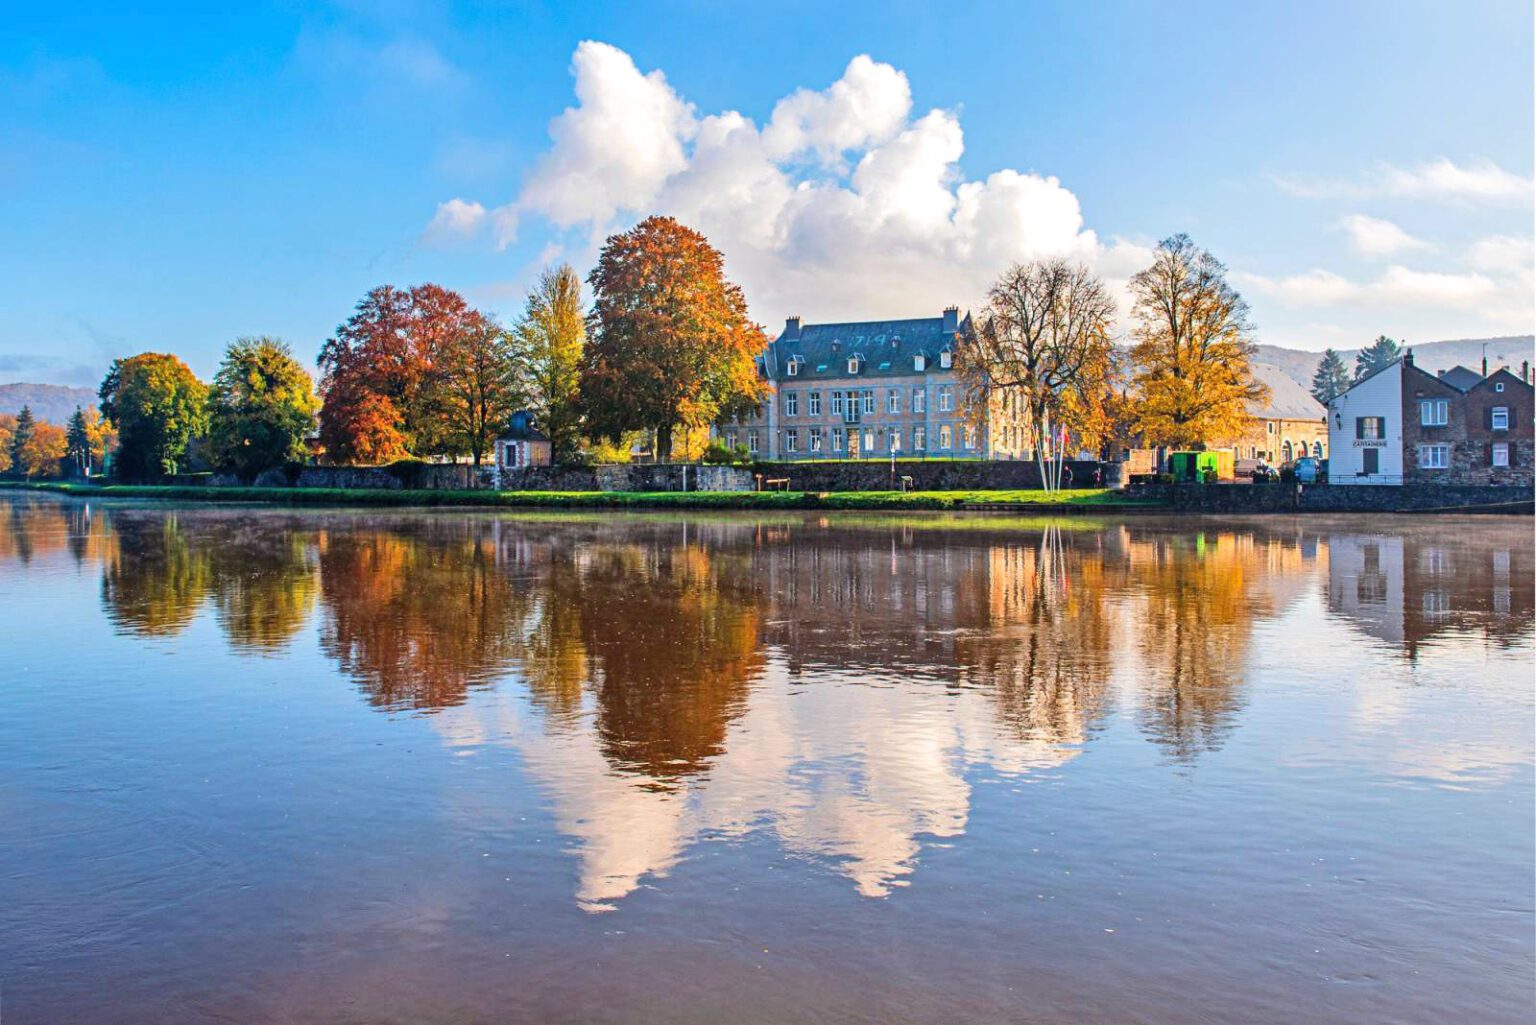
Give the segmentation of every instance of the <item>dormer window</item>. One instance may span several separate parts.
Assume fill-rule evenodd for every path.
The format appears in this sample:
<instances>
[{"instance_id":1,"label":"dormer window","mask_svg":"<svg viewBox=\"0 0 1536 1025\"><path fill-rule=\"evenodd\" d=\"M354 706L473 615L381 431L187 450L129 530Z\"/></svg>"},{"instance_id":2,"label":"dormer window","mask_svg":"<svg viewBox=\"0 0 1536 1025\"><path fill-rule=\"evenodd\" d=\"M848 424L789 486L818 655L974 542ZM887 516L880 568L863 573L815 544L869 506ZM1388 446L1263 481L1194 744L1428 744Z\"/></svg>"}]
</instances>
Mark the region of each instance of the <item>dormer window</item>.
<instances>
[{"instance_id":1,"label":"dormer window","mask_svg":"<svg viewBox=\"0 0 1536 1025\"><path fill-rule=\"evenodd\" d=\"M848 373L856 375L859 371L861 360L859 356L855 354L849 357L848 362Z\"/></svg>"},{"instance_id":2,"label":"dormer window","mask_svg":"<svg viewBox=\"0 0 1536 1025\"><path fill-rule=\"evenodd\" d=\"M950 349L946 348L940 352L940 367L943 369L950 369L952 366L952 353Z\"/></svg>"},{"instance_id":3,"label":"dormer window","mask_svg":"<svg viewBox=\"0 0 1536 1025\"><path fill-rule=\"evenodd\" d=\"M922 353L914 354L914 370L918 372L922 372L926 370L926 356Z\"/></svg>"},{"instance_id":4,"label":"dormer window","mask_svg":"<svg viewBox=\"0 0 1536 1025\"><path fill-rule=\"evenodd\" d=\"M786 370L787 376L798 376L800 364L798 357L793 357L786 363Z\"/></svg>"}]
</instances>

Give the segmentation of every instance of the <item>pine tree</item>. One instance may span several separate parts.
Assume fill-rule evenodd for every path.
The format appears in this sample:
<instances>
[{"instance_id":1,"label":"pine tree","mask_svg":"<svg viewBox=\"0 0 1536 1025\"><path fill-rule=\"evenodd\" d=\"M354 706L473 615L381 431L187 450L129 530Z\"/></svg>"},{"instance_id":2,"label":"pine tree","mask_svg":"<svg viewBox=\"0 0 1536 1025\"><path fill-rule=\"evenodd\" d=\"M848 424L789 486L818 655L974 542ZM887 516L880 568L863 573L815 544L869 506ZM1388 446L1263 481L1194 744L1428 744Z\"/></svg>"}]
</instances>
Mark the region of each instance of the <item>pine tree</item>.
<instances>
[{"instance_id":1,"label":"pine tree","mask_svg":"<svg viewBox=\"0 0 1536 1025\"><path fill-rule=\"evenodd\" d=\"M1337 352L1329 348L1323 353L1313 377L1310 393L1322 404L1326 406L1338 395L1349 387L1350 381L1347 369L1342 359Z\"/></svg>"},{"instance_id":2,"label":"pine tree","mask_svg":"<svg viewBox=\"0 0 1536 1025\"><path fill-rule=\"evenodd\" d=\"M1395 361L1401 354L1401 348L1396 341L1382 334L1373 343L1358 354L1356 361L1355 380L1359 380Z\"/></svg>"},{"instance_id":3,"label":"pine tree","mask_svg":"<svg viewBox=\"0 0 1536 1025\"><path fill-rule=\"evenodd\" d=\"M78 406L68 422L66 440L67 446L66 455L73 460L83 475L88 475L90 470L91 439L86 417L81 407Z\"/></svg>"},{"instance_id":4,"label":"pine tree","mask_svg":"<svg viewBox=\"0 0 1536 1025\"><path fill-rule=\"evenodd\" d=\"M32 441L36 431L36 422L29 405L24 405L18 414L11 442L11 464L14 470L23 473L25 465L23 454L28 444Z\"/></svg>"}]
</instances>

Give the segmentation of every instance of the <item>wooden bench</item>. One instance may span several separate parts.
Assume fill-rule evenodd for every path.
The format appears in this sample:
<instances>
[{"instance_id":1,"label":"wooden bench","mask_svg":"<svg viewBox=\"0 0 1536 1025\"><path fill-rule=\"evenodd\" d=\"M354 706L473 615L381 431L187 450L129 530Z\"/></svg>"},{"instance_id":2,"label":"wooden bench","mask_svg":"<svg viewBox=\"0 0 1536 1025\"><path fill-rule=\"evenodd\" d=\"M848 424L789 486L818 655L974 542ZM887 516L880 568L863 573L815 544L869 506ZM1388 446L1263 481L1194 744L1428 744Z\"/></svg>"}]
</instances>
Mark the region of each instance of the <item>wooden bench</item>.
<instances>
[{"instance_id":1,"label":"wooden bench","mask_svg":"<svg viewBox=\"0 0 1536 1025\"><path fill-rule=\"evenodd\" d=\"M764 478L759 475L758 479L759 485L759 490L771 490L788 491L789 478Z\"/></svg>"}]
</instances>

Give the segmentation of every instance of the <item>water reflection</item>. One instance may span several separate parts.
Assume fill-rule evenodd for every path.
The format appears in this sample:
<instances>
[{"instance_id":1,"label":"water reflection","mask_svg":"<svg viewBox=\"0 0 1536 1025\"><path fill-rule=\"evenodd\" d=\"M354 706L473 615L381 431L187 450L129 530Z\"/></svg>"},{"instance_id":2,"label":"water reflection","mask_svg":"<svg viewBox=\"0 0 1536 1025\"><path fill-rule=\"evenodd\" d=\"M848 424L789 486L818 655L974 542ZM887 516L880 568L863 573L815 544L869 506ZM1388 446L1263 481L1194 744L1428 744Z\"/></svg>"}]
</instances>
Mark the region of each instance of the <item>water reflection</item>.
<instances>
[{"instance_id":1,"label":"water reflection","mask_svg":"<svg viewBox=\"0 0 1536 1025\"><path fill-rule=\"evenodd\" d=\"M1191 762L1223 745L1242 725L1256 631L1311 594L1340 619L1418 659L1429 644L1464 637L1508 646L1531 633L1533 564L1525 522L1490 523L1472 544L1421 520L1363 530L1334 521L1280 520L1192 525L1136 520L1106 525L931 517L908 519L422 516L104 507L45 500L7 500L0 521L0 568L56 557L99 568L103 608L125 637L175 639L206 612L237 653L270 657L294 648L305 634L381 710L427 713L444 742L467 753L500 743L515 747L580 861L576 897L587 909L608 909L650 878L665 876L693 845L710 838L768 834L786 851L831 867L867 897L885 896L908 881L925 844L966 832L975 766L1023 781L1077 759L1119 706L1166 758Z\"/></svg>"}]
</instances>

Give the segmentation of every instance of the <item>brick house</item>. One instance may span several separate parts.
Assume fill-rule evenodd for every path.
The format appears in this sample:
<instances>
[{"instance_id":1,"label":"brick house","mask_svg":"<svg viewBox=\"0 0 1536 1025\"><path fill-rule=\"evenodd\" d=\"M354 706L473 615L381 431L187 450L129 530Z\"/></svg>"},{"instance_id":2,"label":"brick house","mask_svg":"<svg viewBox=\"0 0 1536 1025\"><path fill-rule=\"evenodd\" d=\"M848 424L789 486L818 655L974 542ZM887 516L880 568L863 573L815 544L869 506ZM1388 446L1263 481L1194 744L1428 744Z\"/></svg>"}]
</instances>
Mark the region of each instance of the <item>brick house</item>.
<instances>
[{"instance_id":1,"label":"brick house","mask_svg":"<svg viewBox=\"0 0 1536 1025\"><path fill-rule=\"evenodd\" d=\"M1248 404L1248 425L1244 434L1233 447L1236 460L1262 459L1278 465L1305 456L1321 459L1328 455L1327 409L1301 385L1273 364L1253 363L1252 370L1254 377L1270 389L1269 397L1263 402Z\"/></svg>"},{"instance_id":2,"label":"brick house","mask_svg":"<svg viewBox=\"0 0 1536 1025\"><path fill-rule=\"evenodd\" d=\"M970 321L951 306L936 318L803 325L800 317L788 317L784 329L758 359L759 373L769 386L769 396L754 416L716 426L714 434L731 447L745 445L755 458L783 461L883 457L1019 458L1024 450L1027 433L1007 396L989 397L980 416L969 416L964 385L955 372L956 353Z\"/></svg>"},{"instance_id":3,"label":"brick house","mask_svg":"<svg viewBox=\"0 0 1536 1025\"><path fill-rule=\"evenodd\" d=\"M1468 389L1463 400L1466 430L1452 457L1453 466L1459 471L1495 483L1531 486L1536 480L1536 445L1533 441L1533 385L1505 368L1500 368Z\"/></svg>"}]
</instances>

